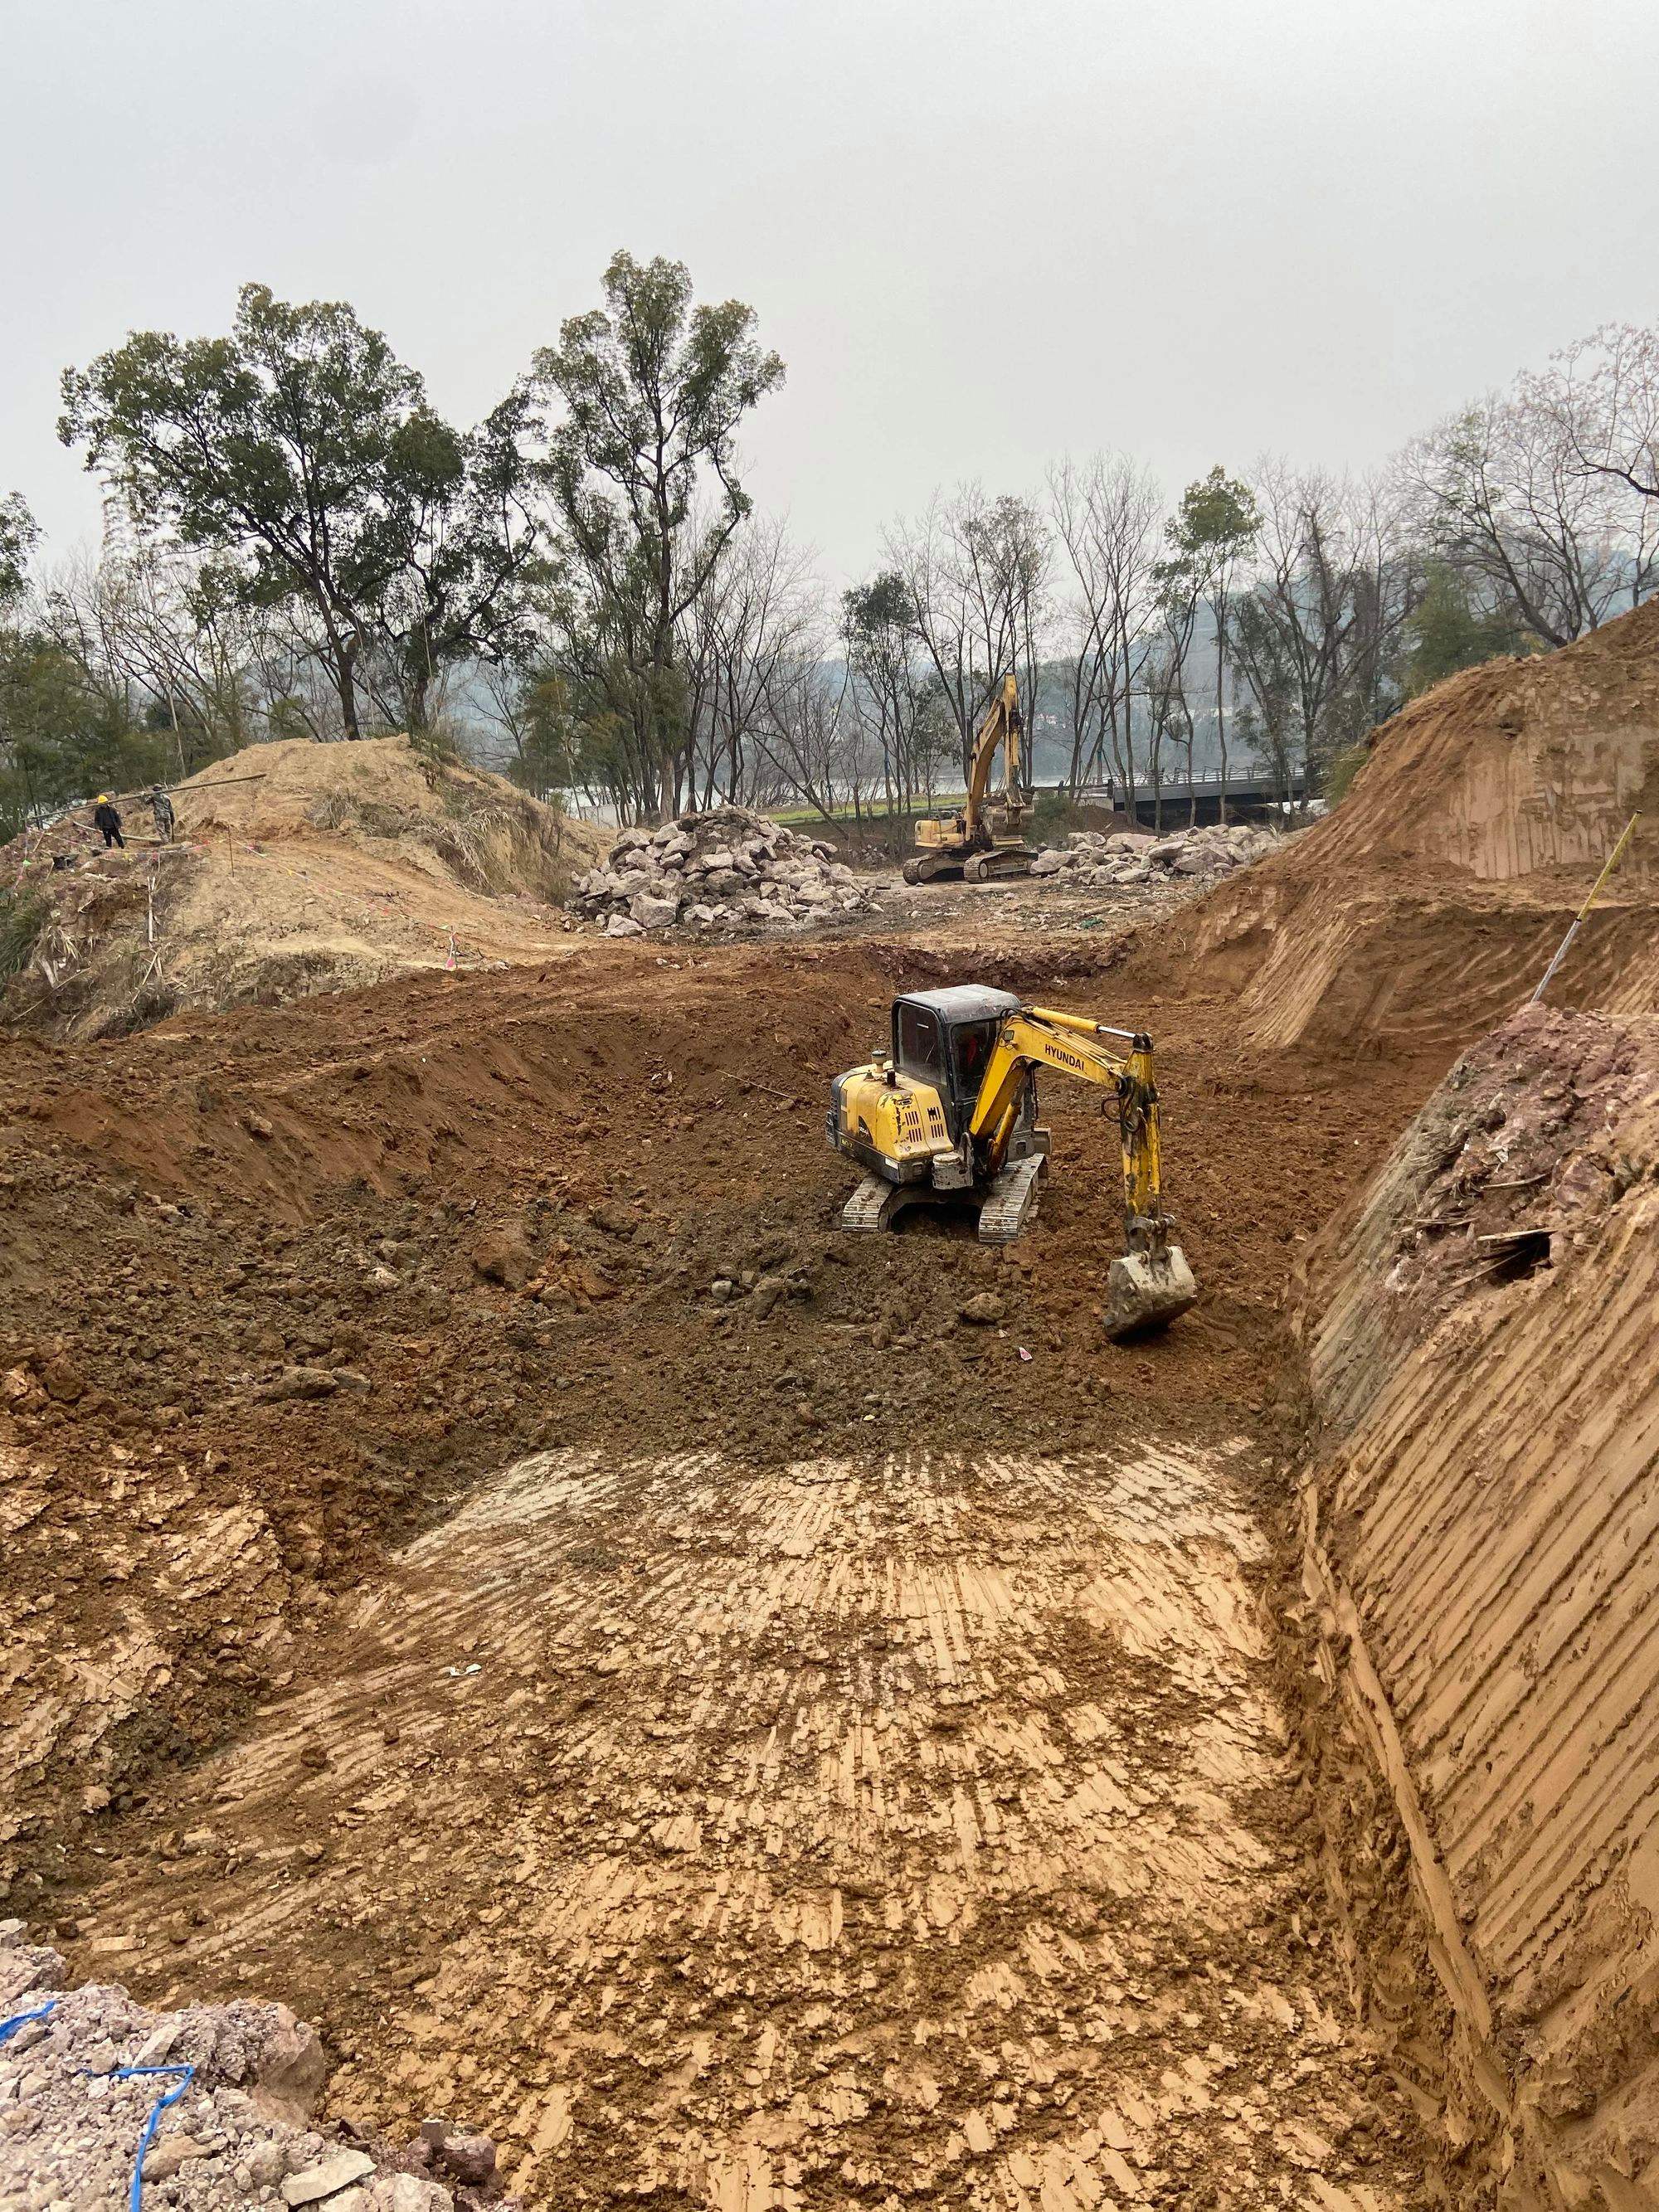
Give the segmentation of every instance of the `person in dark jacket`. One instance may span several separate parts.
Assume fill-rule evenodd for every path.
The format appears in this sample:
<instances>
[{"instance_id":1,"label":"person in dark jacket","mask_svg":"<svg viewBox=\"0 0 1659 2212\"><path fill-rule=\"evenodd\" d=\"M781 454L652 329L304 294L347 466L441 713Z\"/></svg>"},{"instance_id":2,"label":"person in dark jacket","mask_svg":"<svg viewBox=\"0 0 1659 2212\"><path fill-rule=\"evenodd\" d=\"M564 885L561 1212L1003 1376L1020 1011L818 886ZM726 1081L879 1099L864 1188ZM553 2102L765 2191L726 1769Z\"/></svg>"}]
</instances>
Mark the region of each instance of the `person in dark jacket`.
<instances>
[{"instance_id":1,"label":"person in dark jacket","mask_svg":"<svg viewBox=\"0 0 1659 2212\"><path fill-rule=\"evenodd\" d=\"M93 819L94 828L102 833L106 849L115 847L125 848L120 815L113 805L110 793L100 793L94 807Z\"/></svg>"}]
</instances>

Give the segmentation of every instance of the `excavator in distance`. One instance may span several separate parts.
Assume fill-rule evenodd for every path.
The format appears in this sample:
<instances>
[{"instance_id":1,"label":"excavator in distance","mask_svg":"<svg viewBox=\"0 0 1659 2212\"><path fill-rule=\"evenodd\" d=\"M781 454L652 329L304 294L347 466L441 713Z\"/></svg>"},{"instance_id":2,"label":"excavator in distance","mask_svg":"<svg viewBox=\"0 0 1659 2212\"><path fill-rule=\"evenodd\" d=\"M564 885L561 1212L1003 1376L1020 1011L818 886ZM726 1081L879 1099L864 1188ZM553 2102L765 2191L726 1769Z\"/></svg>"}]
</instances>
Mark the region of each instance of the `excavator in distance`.
<instances>
[{"instance_id":1,"label":"excavator in distance","mask_svg":"<svg viewBox=\"0 0 1659 2212\"><path fill-rule=\"evenodd\" d=\"M1031 1222L1048 1164L1050 1133L1037 1121L1036 1069L1051 1068L1108 1090L1115 1102L1122 1159L1125 1249L1109 1270L1104 1319L1108 1335L1118 1340L1163 1328L1196 1302L1197 1286L1165 1212L1162 1192L1159 1113L1150 1037L1084 1017L1025 1004L1012 994L975 985L901 994L892 1004L890 1043L867 1062L835 1078L826 1127L830 1145L867 1170L841 1213L842 1228L860 1234L891 1229L908 1206L965 1205L978 1212L978 1238L986 1244L1010 1243Z\"/></svg>"},{"instance_id":2,"label":"excavator in distance","mask_svg":"<svg viewBox=\"0 0 1659 2212\"><path fill-rule=\"evenodd\" d=\"M1024 842L1023 822L1027 809L1021 781L1021 741L1024 728L1013 675L1006 676L975 737L963 806L941 815L920 818L914 826L917 849L902 865L902 879L912 884L958 875L973 883L1027 873L1036 852ZM1004 755L1004 788L994 799L989 790L993 763L1000 746Z\"/></svg>"}]
</instances>

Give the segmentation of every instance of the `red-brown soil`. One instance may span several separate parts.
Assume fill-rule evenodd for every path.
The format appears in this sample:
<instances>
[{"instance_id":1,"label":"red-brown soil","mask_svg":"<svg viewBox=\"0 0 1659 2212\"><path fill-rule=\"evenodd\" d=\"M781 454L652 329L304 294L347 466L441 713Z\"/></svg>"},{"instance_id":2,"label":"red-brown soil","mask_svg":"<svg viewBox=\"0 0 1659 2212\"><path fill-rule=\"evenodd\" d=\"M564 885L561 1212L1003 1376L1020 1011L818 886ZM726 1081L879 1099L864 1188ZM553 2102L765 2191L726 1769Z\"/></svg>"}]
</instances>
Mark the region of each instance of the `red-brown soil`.
<instances>
[{"instance_id":1,"label":"red-brown soil","mask_svg":"<svg viewBox=\"0 0 1659 2212\"><path fill-rule=\"evenodd\" d=\"M1413 2016L1355 2026L1352 1942L1318 1875L1319 1803L1292 1759L1264 1528L1286 1501L1302 1394L1286 1322L1311 1239L1358 1194L1479 1021L1516 1004L1589 880L1586 867L1485 886L1438 860L1395 898L1381 939L1346 924L1389 877L1329 878L1341 813L1285 854L1141 935L1064 924L1002 945L988 903L969 928L702 952L592 945L568 961L169 1021L119 1042L7 1045L0 1060L0 1524L8 1534L3 1862L14 1906L143 1995L262 1988L303 2004L343 2059L338 2106L392 2126L442 2100L500 2136L532 2203L878 2203L1320 2205L1374 2212L1481 2199L1419 2131ZM879 1036L894 989L972 975L1155 1033L1172 1199L1204 1297L1164 1340L1109 1346L1097 1310L1118 1231L1115 1137L1085 1092L1047 1087L1055 1165L1036 1230L1006 1257L939 1233L846 1242L833 1225L850 1176L823 1138L827 1080ZM1565 1002L1626 1004L1652 984L1641 879L1560 978ZM960 1309L989 1288L1002 1318L975 1327ZM1397 986L1447 956L1438 996ZM1403 1899L1399 1837L1376 1910Z\"/></svg>"}]
</instances>

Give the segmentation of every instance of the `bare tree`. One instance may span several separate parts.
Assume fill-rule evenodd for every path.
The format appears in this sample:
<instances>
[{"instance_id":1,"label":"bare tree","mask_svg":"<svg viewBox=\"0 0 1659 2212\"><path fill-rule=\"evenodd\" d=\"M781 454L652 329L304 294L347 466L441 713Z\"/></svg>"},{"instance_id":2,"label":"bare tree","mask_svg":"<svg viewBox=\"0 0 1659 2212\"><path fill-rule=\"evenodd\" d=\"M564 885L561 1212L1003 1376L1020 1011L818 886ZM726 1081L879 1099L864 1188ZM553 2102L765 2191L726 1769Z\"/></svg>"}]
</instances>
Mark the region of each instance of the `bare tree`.
<instances>
[{"instance_id":1,"label":"bare tree","mask_svg":"<svg viewBox=\"0 0 1659 2212\"><path fill-rule=\"evenodd\" d=\"M1254 488L1261 514L1253 583L1235 610L1235 660L1250 698L1253 734L1287 798L1296 769L1311 789L1325 757L1395 702L1385 691L1401 628L1416 604L1419 574L1396 506L1380 483L1338 478L1321 470L1297 470L1267 456L1256 467Z\"/></svg>"},{"instance_id":2,"label":"bare tree","mask_svg":"<svg viewBox=\"0 0 1659 2212\"><path fill-rule=\"evenodd\" d=\"M857 725L845 712L847 677L832 670L818 651L810 646L784 654L772 672L768 684L768 716L759 741L763 753L785 789L801 796L827 823L835 820L837 807L858 784L859 748L848 739Z\"/></svg>"},{"instance_id":3,"label":"bare tree","mask_svg":"<svg viewBox=\"0 0 1659 2212\"><path fill-rule=\"evenodd\" d=\"M786 661L800 657L819 622L823 595L809 552L790 544L781 520L749 520L729 542L724 556L684 620L678 652L685 676L689 742L685 757L674 764L674 802L712 806L720 793L738 804L752 803L759 762L750 741L766 725L776 678Z\"/></svg>"},{"instance_id":4,"label":"bare tree","mask_svg":"<svg viewBox=\"0 0 1659 2212\"><path fill-rule=\"evenodd\" d=\"M1069 671L1072 741L1068 781L1073 795L1084 782L1097 777L1106 757L1125 786L1132 814L1136 795L1135 705L1157 623L1158 597L1154 574L1161 551L1162 496L1151 473L1123 455L1097 455L1079 467L1068 459L1049 473L1051 507L1073 587L1068 611L1073 647Z\"/></svg>"},{"instance_id":5,"label":"bare tree","mask_svg":"<svg viewBox=\"0 0 1659 2212\"><path fill-rule=\"evenodd\" d=\"M1031 501L1008 495L989 500L978 485L968 485L948 501L936 500L918 524L896 526L885 538L886 557L908 592L917 631L956 726L964 777L984 708L995 685L1011 671L1017 677L1028 731L1035 731L1039 711L1052 550L1047 523Z\"/></svg>"},{"instance_id":6,"label":"bare tree","mask_svg":"<svg viewBox=\"0 0 1659 2212\"><path fill-rule=\"evenodd\" d=\"M1632 604L1652 588L1659 544L1646 499L1618 471L1587 465L1585 451L1601 445L1601 434L1577 419L1569 380L1563 378L1547 391L1537 380L1522 379L1509 395L1492 393L1447 419L1406 449L1400 464L1401 482L1427 544L1547 646L1559 647L1599 625L1620 603Z\"/></svg>"},{"instance_id":7,"label":"bare tree","mask_svg":"<svg viewBox=\"0 0 1659 2212\"><path fill-rule=\"evenodd\" d=\"M1611 323L1555 354L1547 370L1523 374L1516 386L1521 400L1549 419L1583 471L1615 481L1644 501L1659 501L1659 331Z\"/></svg>"}]
</instances>

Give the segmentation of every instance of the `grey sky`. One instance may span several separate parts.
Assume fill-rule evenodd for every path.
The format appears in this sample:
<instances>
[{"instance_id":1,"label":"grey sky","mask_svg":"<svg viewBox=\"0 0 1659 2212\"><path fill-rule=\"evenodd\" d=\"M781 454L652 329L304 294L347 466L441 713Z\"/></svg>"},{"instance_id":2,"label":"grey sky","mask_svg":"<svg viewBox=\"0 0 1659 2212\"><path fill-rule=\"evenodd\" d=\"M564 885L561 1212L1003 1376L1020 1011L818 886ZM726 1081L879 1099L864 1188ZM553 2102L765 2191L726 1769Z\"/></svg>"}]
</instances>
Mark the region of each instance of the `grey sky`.
<instances>
[{"instance_id":1,"label":"grey sky","mask_svg":"<svg viewBox=\"0 0 1659 2212\"><path fill-rule=\"evenodd\" d=\"M1060 453L1116 445L1144 457L1175 485L1218 459L1237 469L1266 447L1307 459L1368 465L1441 411L1607 319L1651 319L1658 311L1651 120L1659 19L1652 0L6 0L0 371L0 490L21 489L59 549L96 527L95 490L54 438L58 374L140 326L222 331L240 281L257 277L289 298L346 297L426 374L435 404L458 419L480 414L566 316L591 306L613 247L686 259L701 296L743 296L788 363L788 386L753 419L749 483L842 578L871 565L884 521L960 478L1025 489Z\"/></svg>"}]
</instances>

